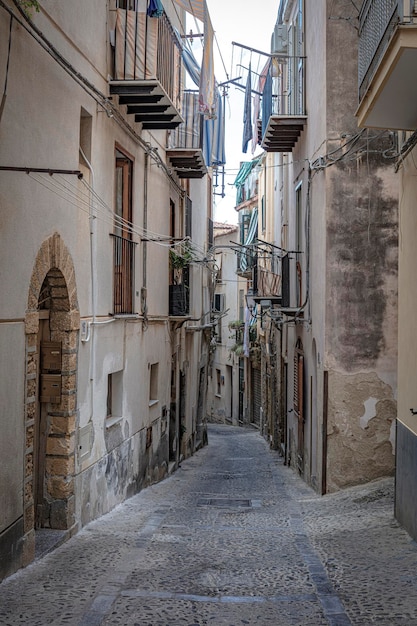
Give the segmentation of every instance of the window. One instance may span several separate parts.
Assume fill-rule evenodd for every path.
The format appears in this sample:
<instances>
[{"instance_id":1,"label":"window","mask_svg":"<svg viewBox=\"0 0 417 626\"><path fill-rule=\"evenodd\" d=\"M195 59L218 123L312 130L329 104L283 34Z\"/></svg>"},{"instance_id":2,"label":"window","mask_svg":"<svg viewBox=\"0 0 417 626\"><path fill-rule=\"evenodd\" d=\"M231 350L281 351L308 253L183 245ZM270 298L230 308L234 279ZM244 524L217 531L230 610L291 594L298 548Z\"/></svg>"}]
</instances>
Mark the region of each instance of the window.
<instances>
[{"instance_id":1,"label":"window","mask_svg":"<svg viewBox=\"0 0 417 626\"><path fill-rule=\"evenodd\" d=\"M85 158L89 161L91 161L91 154L92 132L92 117L85 109L81 107L80 120L80 158L79 160L82 165L86 165Z\"/></svg>"},{"instance_id":2,"label":"window","mask_svg":"<svg viewBox=\"0 0 417 626\"><path fill-rule=\"evenodd\" d=\"M158 383L159 367L159 363L150 364L150 374L149 397L149 403L150 405L154 404L158 402Z\"/></svg>"},{"instance_id":3,"label":"window","mask_svg":"<svg viewBox=\"0 0 417 626\"><path fill-rule=\"evenodd\" d=\"M247 211L243 211L239 213L240 238L240 242L243 246L244 245L247 238L248 228L249 230L249 225L251 217L251 212Z\"/></svg>"},{"instance_id":4,"label":"window","mask_svg":"<svg viewBox=\"0 0 417 626\"><path fill-rule=\"evenodd\" d=\"M214 313L220 313L224 312L225 308L225 294L219 293L214 295ZM216 331L216 339L217 343L222 343L222 319L221 317L217 320Z\"/></svg>"},{"instance_id":5,"label":"window","mask_svg":"<svg viewBox=\"0 0 417 626\"><path fill-rule=\"evenodd\" d=\"M303 251L304 245L303 218L302 189L302 186L300 182L295 191L296 195L295 203L296 215L295 214L296 221L295 228L297 259L296 263L297 281L297 306L301 306L303 294L302 293L303 274L302 263L302 254L299 254Z\"/></svg>"},{"instance_id":6,"label":"window","mask_svg":"<svg viewBox=\"0 0 417 626\"><path fill-rule=\"evenodd\" d=\"M191 199L187 196L186 195L185 204L185 236L190 237L192 237L192 203Z\"/></svg>"},{"instance_id":7,"label":"window","mask_svg":"<svg viewBox=\"0 0 417 626\"><path fill-rule=\"evenodd\" d=\"M121 420L123 408L123 371L118 371L108 375L107 382L106 420L106 425L111 425Z\"/></svg>"},{"instance_id":8,"label":"window","mask_svg":"<svg viewBox=\"0 0 417 626\"><path fill-rule=\"evenodd\" d=\"M216 395L221 396L221 386L222 380L221 371L220 369L216 369Z\"/></svg>"},{"instance_id":9,"label":"window","mask_svg":"<svg viewBox=\"0 0 417 626\"><path fill-rule=\"evenodd\" d=\"M207 217L208 221L208 249L212 248L214 244L214 223L212 219Z\"/></svg>"},{"instance_id":10,"label":"window","mask_svg":"<svg viewBox=\"0 0 417 626\"><path fill-rule=\"evenodd\" d=\"M261 201L261 228L262 232L265 232L266 228L266 205L265 196L262 196Z\"/></svg>"},{"instance_id":11,"label":"window","mask_svg":"<svg viewBox=\"0 0 417 626\"><path fill-rule=\"evenodd\" d=\"M218 312L220 313L224 311L225 309L225 294L221 293L216 293L214 296L214 312Z\"/></svg>"},{"instance_id":12,"label":"window","mask_svg":"<svg viewBox=\"0 0 417 626\"><path fill-rule=\"evenodd\" d=\"M113 301L114 314L133 314L134 260L135 244L132 240L131 224L132 220L132 191L133 161L118 149L116 149L115 170L115 208L114 231L112 235L114 243L114 254Z\"/></svg>"},{"instance_id":13,"label":"window","mask_svg":"<svg viewBox=\"0 0 417 626\"><path fill-rule=\"evenodd\" d=\"M117 8L123 9L134 10L138 10L137 6L138 2L137 0L117 0Z\"/></svg>"}]
</instances>

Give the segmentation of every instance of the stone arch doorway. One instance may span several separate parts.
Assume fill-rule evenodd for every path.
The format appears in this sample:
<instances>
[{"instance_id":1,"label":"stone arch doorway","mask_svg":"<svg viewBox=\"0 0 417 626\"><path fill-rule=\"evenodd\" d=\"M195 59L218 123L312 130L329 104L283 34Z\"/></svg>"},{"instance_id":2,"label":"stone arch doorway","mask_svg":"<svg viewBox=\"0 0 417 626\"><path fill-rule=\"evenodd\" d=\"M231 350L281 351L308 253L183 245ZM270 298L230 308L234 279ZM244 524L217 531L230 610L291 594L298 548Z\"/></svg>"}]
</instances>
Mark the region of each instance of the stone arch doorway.
<instances>
[{"instance_id":1,"label":"stone arch doorway","mask_svg":"<svg viewBox=\"0 0 417 626\"><path fill-rule=\"evenodd\" d=\"M31 278L25 322L26 334L26 403L25 407L26 431L24 514L26 563L33 559L35 552L35 528L47 528L59 530L69 530L75 525L75 497L74 484L76 467L75 446L77 423L77 369L79 314L73 261L60 235L56 233L43 243L36 258ZM58 360L52 364L48 360L48 351Z\"/></svg>"}]
</instances>

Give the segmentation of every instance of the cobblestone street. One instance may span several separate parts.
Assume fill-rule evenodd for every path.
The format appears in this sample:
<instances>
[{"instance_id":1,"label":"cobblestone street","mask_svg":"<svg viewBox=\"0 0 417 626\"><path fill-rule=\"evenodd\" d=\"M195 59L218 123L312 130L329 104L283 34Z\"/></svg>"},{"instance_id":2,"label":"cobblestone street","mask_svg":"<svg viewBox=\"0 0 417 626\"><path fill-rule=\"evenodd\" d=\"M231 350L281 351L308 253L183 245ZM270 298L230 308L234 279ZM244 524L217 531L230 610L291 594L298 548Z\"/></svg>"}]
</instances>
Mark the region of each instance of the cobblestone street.
<instances>
[{"instance_id":1,"label":"cobblestone street","mask_svg":"<svg viewBox=\"0 0 417 626\"><path fill-rule=\"evenodd\" d=\"M73 538L0 585L0 625L9 626L75 625L80 626L201 626L206 625L343 626L351 624L357 626L417 626L417 546L393 518L393 479L386 479L323 497L316 495L282 460L255 431L223 426L210 426L209 445L184 462L179 470L166 480L145 490L105 516L87 526Z\"/></svg>"}]
</instances>

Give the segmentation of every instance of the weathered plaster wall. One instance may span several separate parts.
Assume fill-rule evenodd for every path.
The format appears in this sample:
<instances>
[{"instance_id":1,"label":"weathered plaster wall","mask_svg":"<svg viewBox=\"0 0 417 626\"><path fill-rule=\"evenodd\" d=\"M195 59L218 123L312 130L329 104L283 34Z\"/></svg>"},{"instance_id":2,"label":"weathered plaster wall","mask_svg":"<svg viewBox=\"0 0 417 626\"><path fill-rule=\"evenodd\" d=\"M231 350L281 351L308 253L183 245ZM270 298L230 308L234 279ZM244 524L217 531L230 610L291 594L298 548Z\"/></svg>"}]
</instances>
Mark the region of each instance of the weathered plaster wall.
<instances>
[{"instance_id":1,"label":"weathered plaster wall","mask_svg":"<svg viewBox=\"0 0 417 626\"><path fill-rule=\"evenodd\" d=\"M358 158L351 164L343 162L335 166L329 174L330 184L330 201L328 211L328 267L327 271L328 301L326 332L326 365L329 369L328 458L327 469L329 490L366 481L391 473L394 467L393 444L391 437L392 421L396 418L397 288L397 204L390 172L379 164L377 159L368 153L366 159ZM370 141L367 147L380 151L390 145L390 136L376 143Z\"/></svg>"},{"instance_id":2,"label":"weathered plaster wall","mask_svg":"<svg viewBox=\"0 0 417 626\"><path fill-rule=\"evenodd\" d=\"M330 305L327 318L327 334L329 349L329 361L348 371L355 371L372 368L388 349L391 358L386 369L396 370L396 318L395 312L397 290L396 285L398 261L397 202L394 185L389 171L379 166L371 154L365 161L361 158L351 164L340 163L329 174L331 189L328 213L328 292ZM372 143L372 148L382 150L390 146L389 137L386 142Z\"/></svg>"},{"instance_id":3,"label":"weathered plaster wall","mask_svg":"<svg viewBox=\"0 0 417 626\"><path fill-rule=\"evenodd\" d=\"M329 385L332 391L329 401L328 444L327 470L328 474L328 491L332 491L351 485L363 483L384 476L392 474L394 470L394 434L393 427L396 414L396 404L392 388L379 379L375 372L347 375L333 371L329 372Z\"/></svg>"},{"instance_id":4,"label":"weathered plaster wall","mask_svg":"<svg viewBox=\"0 0 417 626\"><path fill-rule=\"evenodd\" d=\"M82 526L109 511L115 506L136 493L141 489L161 479L167 474L168 444L167 432L161 433L161 421L152 425L152 443L147 448L147 428L143 429L130 438L122 441L100 460L85 471L78 477L77 491L80 495L81 501L81 513L80 522Z\"/></svg>"}]
</instances>

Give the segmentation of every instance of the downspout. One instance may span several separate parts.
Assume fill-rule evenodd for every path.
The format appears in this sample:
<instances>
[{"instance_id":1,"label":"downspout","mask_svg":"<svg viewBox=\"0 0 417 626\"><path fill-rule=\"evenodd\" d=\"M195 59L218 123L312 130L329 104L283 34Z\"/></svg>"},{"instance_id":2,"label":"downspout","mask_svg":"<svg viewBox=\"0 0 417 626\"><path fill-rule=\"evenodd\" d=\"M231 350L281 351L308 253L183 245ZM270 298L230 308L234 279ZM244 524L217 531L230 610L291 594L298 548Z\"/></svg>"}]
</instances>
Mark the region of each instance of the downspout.
<instances>
[{"instance_id":1,"label":"downspout","mask_svg":"<svg viewBox=\"0 0 417 626\"><path fill-rule=\"evenodd\" d=\"M147 225L148 217L147 213L148 211L147 207L148 199L148 165L149 157L148 152L145 152L144 159L145 159L144 168L144 199L143 220L144 240L147 236ZM147 285L147 243L145 239L143 242L143 288L146 289Z\"/></svg>"},{"instance_id":2,"label":"downspout","mask_svg":"<svg viewBox=\"0 0 417 626\"><path fill-rule=\"evenodd\" d=\"M94 414L94 385L96 365L95 335L96 311L96 222L96 217L93 198L94 188L94 171L81 146L79 150L91 174L90 201L89 209L90 251L90 267L91 289L92 322L88 326L87 336L86 341L89 341L91 331L90 366L89 379L90 387L90 422L93 418Z\"/></svg>"},{"instance_id":3,"label":"downspout","mask_svg":"<svg viewBox=\"0 0 417 626\"><path fill-rule=\"evenodd\" d=\"M145 331L147 328L148 321L147 314L147 240L148 204L148 180L149 158L149 154L146 150L144 157L144 197L143 220L143 227L144 235L142 243L143 247L142 251L143 255L142 262L142 277L141 300L141 313L143 317L142 326Z\"/></svg>"}]
</instances>

